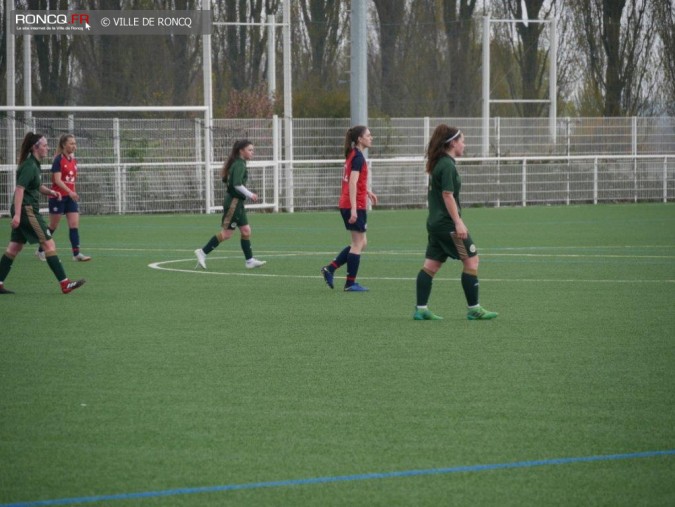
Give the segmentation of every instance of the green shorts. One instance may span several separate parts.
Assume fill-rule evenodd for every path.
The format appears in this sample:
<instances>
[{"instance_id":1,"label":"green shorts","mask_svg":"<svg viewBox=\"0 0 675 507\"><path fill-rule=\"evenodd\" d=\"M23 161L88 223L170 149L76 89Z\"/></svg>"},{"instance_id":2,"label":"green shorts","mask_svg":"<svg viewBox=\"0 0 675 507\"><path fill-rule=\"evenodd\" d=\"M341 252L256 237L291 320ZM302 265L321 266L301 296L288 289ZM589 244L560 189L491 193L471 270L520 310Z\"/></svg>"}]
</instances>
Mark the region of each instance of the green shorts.
<instances>
[{"instance_id":1,"label":"green shorts","mask_svg":"<svg viewBox=\"0 0 675 507\"><path fill-rule=\"evenodd\" d=\"M429 259L438 261L442 263L446 261L448 257L458 260L463 260L467 258L476 256L478 253L477 249L472 239L469 235L463 240L456 237L455 231L448 230L441 232L428 232L428 242L425 257Z\"/></svg>"},{"instance_id":2,"label":"green shorts","mask_svg":"<svg viewBox=\"0 0 675 507\"><path fill-rule=\"evenodd\" d=\"M244 200L237 197L233 197L226 193L223 209L222 224L223 229L229 229L233 230L237 227L248 225L248 221L246 211L244 205Z\"/></svg>"},{"instance_id":3,"label":"green shorts","mask_svg":"<svg viewBox=\"0 0 675 507\"><path fill-rule=\"evenodd\" d=\"M52 238L51 234L42 216L31 206L24 206L21 215L19 227L11 230L11 241L17 243L23 244L28 243L32 244L39 243L44 243ZM13 205L11 212L13 217Z\"/></svg>"}]
</instances>

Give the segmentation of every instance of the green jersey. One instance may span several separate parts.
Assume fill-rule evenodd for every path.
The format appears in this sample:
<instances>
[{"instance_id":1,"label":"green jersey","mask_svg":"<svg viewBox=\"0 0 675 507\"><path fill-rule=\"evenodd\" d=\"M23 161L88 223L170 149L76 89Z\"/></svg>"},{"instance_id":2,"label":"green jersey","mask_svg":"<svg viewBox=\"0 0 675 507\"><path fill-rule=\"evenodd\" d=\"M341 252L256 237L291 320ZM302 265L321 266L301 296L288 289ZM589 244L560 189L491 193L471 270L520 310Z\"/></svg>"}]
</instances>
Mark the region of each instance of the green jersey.
<instances>
[{"instance_id":1,"label":"green jersey","mask_svg":"<svg viewBox=\"0 0 675 507\"><path fill-rule=\"evenodd\" d=\"M39 212L39 198L40 194L39 189L42 184L40 165L31 152L23 163L18 167L16 175L16 185L25 188L22 204L22 207L31 206L37 212Z\"/></svg>"},{"instance_id":2,"label":"green jersey","mask_svg":"<svg viewBox=\"0 0 675 507\"><path fill-rule=\"evenodd\" d=\"M428 207L429 211L427 223L427 229L429 232L449 229L454 230L455 226L447 209L443 196L444 191L452 193L457 205L461 217L461 208L459 196L461 187L461 178L456 168L454 159L449 156L444 156L435 164L429 177L428 198Z\"/></svg>"},{"instance_id":3,"label":"green jersey","mask_svg":"<svg viewBox=\"0 0 675 507\"><path fill-rule=\"evenodd\" d=\"M227 184L227 193L233 197L237 197L242 200L246 200L246 196L237 191L235 187L243 185L244 187L247 181L248 175L246 166L246 162L242 159L238 158L229 169Z\"/></svg>"}]
</instances>

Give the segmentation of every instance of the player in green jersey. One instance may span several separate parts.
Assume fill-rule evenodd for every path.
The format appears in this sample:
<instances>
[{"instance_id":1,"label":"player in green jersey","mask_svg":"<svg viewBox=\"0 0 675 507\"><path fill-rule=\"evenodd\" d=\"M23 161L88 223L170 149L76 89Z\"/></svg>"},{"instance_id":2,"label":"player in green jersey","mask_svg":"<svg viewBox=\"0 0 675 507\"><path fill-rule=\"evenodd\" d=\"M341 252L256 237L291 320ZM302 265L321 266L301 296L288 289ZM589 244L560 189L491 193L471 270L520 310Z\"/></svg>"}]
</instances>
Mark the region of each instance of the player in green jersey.
<instances>
[{"instance_id":1,"label":"player in green jersey","mask_svg":"<svg viewBox=\"0 0 675 507\"><path fill-rule=\"evenodd\" d=\"M239 227L241 239L240 244L245 257L245 266L249 269L260 267L267 263L253 257L250 239L251 235L251 230L244 205L245 200L249 199L254 202L258 199L258 195L248 190L245 185L248 177L246 162L253 159L254 153L254 147L251 141L245 139L236 141L233 146L230 154L221 171L222 180L227 186L223 205L222 230L211 238L203 248L194 251L197 258L197 266L206 269L206 256L223 241L229 239L233 234L235 228Z\"/></svg>"},{"instance_id":2,"label":"player in green jersey","mask_svg":"<svg viewBox=\"0 0 675 507\"><path fill-rule=\"evenodd\" d=\"M16 257L21 251L26 243L39 243L44 251L48 265L60 283L61 289L64 294L71 292L84 284L86 280L70 281L67 277L63 267L57 255L55 243L48 228L39 212L39 194L57 198L61 197L59 193L46 187L41 182L40 161L46 157L48 152L48 143L46 137L30 132L25 135L21 148L16 178L16 187L10 211L12 217L11 226L12 230L10 242L4 254L0 259L0 294L10 294L14 293L4 288L4 282Z\"/></svg>"},{"instance_id":3,"label":"player in green jersey","mask_svg":"<svg viewBox=\"0 0 675 507\"><path fill-rule=\"evenodd\" d=\"M448 257L459 260L463 263L461 282L468 305L467 319L472 320L485 320L497 318L498 313L485 310L480 306L478 296L479 284L477 274L479 260L477 250L461 217L460 191L461 187L461 178L456 168L455 159L463 155L465 145L463 133L457 128L442 124L436 127L429 143L427 151L426 171L429 175L428 198L428 217L427 221L428 241L424 264L416 279L417 305L413 318L417 320L442 320L427 307L431 291L433 278Z\"/></svg>"}]
</instances>

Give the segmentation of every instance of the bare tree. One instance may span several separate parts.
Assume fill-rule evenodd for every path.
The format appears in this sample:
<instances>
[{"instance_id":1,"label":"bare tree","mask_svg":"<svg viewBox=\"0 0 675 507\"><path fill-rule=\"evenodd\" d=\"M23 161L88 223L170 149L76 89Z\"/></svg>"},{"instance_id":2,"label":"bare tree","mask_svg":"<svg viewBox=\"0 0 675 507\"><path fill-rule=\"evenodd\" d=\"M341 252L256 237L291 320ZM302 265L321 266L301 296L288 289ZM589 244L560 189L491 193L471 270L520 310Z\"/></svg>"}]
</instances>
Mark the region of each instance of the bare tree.
<instances>
[{"instance_id":1,"label":"bare tree","mask_svg":"<svg viewBox=\"0 0 675 507\"><path fill-rule=\"evenodd\" d=\"M267 30L264 26L245 25L245 23L262 23L266 15L276 15L281 0L212 0L213 21L240 23L239 25L218 27L213 30L212 37L214 92L214 104L219 109L224 108L231 90L240 91L249 88L255 88L265 77L265 58L267 43ZM266 56L274 58L274 54Z\"/></svg>"},{"instance_id":2,"label":"bare tree","mask_svg":"<svg viewBox=\"0 0 675 507\"><path fill-rule=\"evenodd\" d=\"M217 64L223 71L227 70L233 88L239 90L256 85L262 79L264 72L262 64L267 41L267 30L259 26L249 26L242 25L224 27L222 31L224 35L219 38L218 42L221 52L218 53ZM264 22L263 15L267 13L275 13L278 5L278 0L217 0L217 9L213 10L224 17L224 21L231 23Z\"/></svg>"},{"instance_id":3,"label":"bare tree","mask_svg":"<svg viewBox=\"0 0 675 507\"><path fill-rule=\"evenodd\" d=\"M77 72L75 93L77 102L89 105L126 105L171 104L173 99L173 87L172 83L174 78L165 36L152 36L148 35L124 37L109 35L74 36L73 41L74 67ZM99 0L85 2L81 0L80 8L95 8L101 10L130 10L148 8L144 0Z\"/></svg>"},{"instance_id":4,"label":"bare tree","mask_svg":"<svg viewBox=\"0 0 675 507\"><path fill-rule=\"evenodd\" d=\"M601 113L606 116L638 115L650 106L650 95L654 87L652 51L654 47L656 35L655 22L656 18L648 8L654 3L647 0L572 0L578 18L586 52L585 56L587 63L591 85L597 89L603 98Z\"/></svg>"},{"instance_id":5,"label":"bare tree","mask_svg":"<svg viewBox=\"0 0 675 507\"><path fill-rule=\"evenodd\" d=\"M67 103L71 97L72 71L71 62L72 62L71 37L59 35L41 35L33 37L33 45L37 63L34 67L32 84L35 97L35 103L43 105L62 105ZM68 10L68 4L66 0L28 0L26 6L30 10Z\"/></svg>"},{"instance_id":6,"label":"bare tree","mask_svg":"<svg viewBox=\"0 0 675 507\"><path fill-rule=\"evenodd\" d=\"M657 24L662 46L661 57L661 67L663 70L663 93L666 112L671 115L675 115L675 0L656 0L655 5L655 12Z\"/></svg>"},{"instance_id":7,"label":"bare tree","mask_svg":"<svg viewBox=\"0 0 675 507\"><path fill-rule=\"evenodd\" d=\"M503 25L499 28L500 40L510 48L510 53L518 69L518 73L511 72L508 67L511 57L499 59L503 64L502 69L512 97L520 99L541 99L545 97L548 82L547 78L549 66L558 63L549 61L550 45L543 46L541 39L543 33L547 25L540 23L519 22L514 25ZM507 18L521 20L526 16L528 20L551 19L556 8L557 0L522 0L501 0L501 7ZM516 103L515 107L521 117L537 117L543 115L547 106L542 103ZM522 9L523 1L526 8L526 14Z\"/></svg>"},{"instance_id":8,"label":"bare tree","mask_svg":"<svg viewBox=\"0 0 675 507\"><path fill-rule=\"evenodd\" d=\"M190 102L188 95L200 72L201 52L201 36L193 35L177 35L171 34L166 36L164 43L167 48L170 58L167 62L171 69L172 81L172 103L177 104L185 104ZM156 6L166 10L196 10L201 4L200 0L161 0Z\"/></svg>"},{"instance_id":9,"label":"bare tree","mask_svg":"<svg viewBox=\"0 0 675 507\"><path fill-rule=\"evenodd\" d=\"M303 49L309 56L309 70L308 75L318 79L325 84L328 79L335 78L334 64L346 34L346 8L344 0L298 0L298 9L300 17L306 36L303 41Z\"/></svg>"},{"instance_id":10,"label":"bare tree","mask_svg":"<svg viewBox=\"0 0 675 507\"><path fill-rule=\"evenodd\" d=\"M396 114L398 69L397 68L397 50L401 28L404 22L405 12L405 2L398 0L373 0L379 21L379 54L380 58L379 75L380 106L383 112L392 115Z\"/></svg>"},{"instance_id":11,"label":"bare tree","mask_svg":"<svg viewBox=\"0 0 675 507\"><path fill-rule=\"evenodd\" d=\"M447 48L449 80L447 90L447 94L452 114L458 116L470 116L479 114L480 100L475 99L475 91L479 85L480 73L480 47L477 43L476 23L473 16L476 6L476 0L435 0L441 18L447 42Z\"/></svg>"},{"instance_id":12,"label":"bare tree","mask_svg":"<svg viewBox=\"0 0 675 507\"><path fill-rule=\"evenodd\" d=\"M443 43L443 27L438 21L434 3L427 0L411 0L405 20L401 23L400 40L397 49L397 81L395 89L396 97L394 114L401 116L425 115L434 116L444 116L450 114L450 105L447 99L448 75L446 49Z\"/></svg>"}]
</instances>

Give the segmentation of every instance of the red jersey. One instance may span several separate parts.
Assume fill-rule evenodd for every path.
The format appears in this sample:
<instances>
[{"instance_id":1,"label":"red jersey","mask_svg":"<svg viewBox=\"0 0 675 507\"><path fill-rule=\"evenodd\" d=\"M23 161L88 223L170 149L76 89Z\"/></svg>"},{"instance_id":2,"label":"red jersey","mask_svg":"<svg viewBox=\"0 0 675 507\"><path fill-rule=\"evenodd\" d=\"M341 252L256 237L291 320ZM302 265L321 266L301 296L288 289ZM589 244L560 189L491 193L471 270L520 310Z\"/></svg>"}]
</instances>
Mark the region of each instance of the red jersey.
<instances>
[{"instance_id":1,"label":"red jersey","mask_svg":"<svg viewBox=\"0 0 675 507\"><path fill-rule=\"evenodd\" d=\"M77 160L72 156L69 160L64 154L58 154L55 158L51 168L52 176L52 189L60 193L65 198L68 194L63 189L55 184L54 179L54 173L61 173L61 180L71 191L75 191L75 184L77 177Z\"/></svg>"},{"instance_id":2,"label":"red jersey","mask_svg":"<svg viewBox=\"0 0 675 507\"><path fill-rule=\"evenodd\" d=\"M367 193L368 167L362 152L355 147L350 153L345 162L342 183L341 194L338 207L342 209L351 209L349 193L349 181L352 171L358 171L360 174L357 184L356 203L358 209L367 209Z\"/></svg>"}]
</instances>

